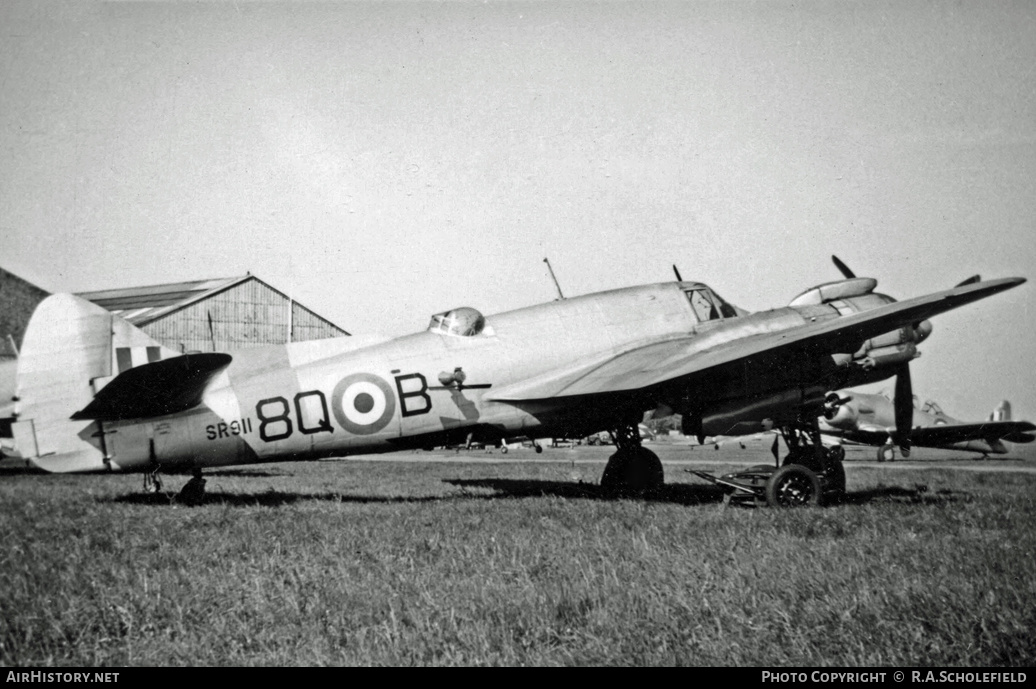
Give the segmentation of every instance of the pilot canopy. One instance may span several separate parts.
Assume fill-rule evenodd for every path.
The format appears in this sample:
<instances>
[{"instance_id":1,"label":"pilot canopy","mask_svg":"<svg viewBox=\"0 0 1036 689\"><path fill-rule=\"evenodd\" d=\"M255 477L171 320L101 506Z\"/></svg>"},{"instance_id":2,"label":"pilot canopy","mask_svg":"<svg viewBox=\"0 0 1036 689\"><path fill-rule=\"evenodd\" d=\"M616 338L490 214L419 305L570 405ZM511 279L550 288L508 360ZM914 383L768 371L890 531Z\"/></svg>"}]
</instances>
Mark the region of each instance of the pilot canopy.
<instances>
[{"instance_id":1,"label":"pilot canopy","mask_svg":"<svg viewBox=\"0 0 1036 689\"><path fill-rule=\"evenodd\" d=\"M460 337L470 337L478 335L482 332L485 326L485 317L477 310L470 307L461 307L433 315L429 324L428 332Z\"/></svg>"},{"instance_id":2,"label":"pilot canopy","mask_svg":"<svg viewBox=\"0 0 1036 689\"><path fill-rule=\"evenodd\" d=\"M724 318L732 318L738 316L737 309L725 301L707 286L700 283L684 283L682 288L698 321L702 322Z\"/></svg>"}]
</instances>

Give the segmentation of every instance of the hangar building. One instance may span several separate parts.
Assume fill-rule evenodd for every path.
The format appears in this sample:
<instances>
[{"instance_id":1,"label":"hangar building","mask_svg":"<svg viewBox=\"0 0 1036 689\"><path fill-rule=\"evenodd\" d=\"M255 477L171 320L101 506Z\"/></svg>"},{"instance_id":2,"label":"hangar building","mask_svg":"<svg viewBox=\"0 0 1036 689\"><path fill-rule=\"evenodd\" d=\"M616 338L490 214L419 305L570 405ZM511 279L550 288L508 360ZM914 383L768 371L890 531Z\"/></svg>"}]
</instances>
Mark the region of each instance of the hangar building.
<instances>
[{"instance_id":1,"label":"hangar building","mask_svg":"<svg viewBox=\"0 0 1036 689\"><path fill-rule=\"evenodd\" d=\"M0 359L14 358L23 338L28 321L39 302L48 296L48 292L11 273L0 268Z\"/></svg>"},{"instance_id":2,"label":"hangar building","mask_svg":"<svg viewBox=\"0 0 1036 689\"><path fill-rule=\"evenodd\" d=\"M346 336L351 334L249 273L244 276L82 293L78 295L111 311L136 326L167 347L179 351L224 351L268 345Z\"/></svg>"}]
</instances>

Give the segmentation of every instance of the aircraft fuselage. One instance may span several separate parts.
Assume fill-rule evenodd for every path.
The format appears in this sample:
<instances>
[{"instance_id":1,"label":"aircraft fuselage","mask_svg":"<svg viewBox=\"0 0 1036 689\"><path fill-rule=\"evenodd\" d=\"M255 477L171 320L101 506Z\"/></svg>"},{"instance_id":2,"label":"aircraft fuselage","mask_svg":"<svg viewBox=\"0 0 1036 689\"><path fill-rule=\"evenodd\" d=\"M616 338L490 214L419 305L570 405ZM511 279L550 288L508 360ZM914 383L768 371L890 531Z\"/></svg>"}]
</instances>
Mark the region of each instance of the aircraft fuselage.
<instances>
[{"instance_id":1,"label":"aircraft fuselage","mask_svg":"<svg viewBox=\"0 0 1036 689\"><path fill-rule=\"evenodd\" d=\"M759 423L798 405L819 403L828 389L888 378L894 372L879 365L867 368L856 364L869 348L830 357L804 357L798 370L768 367L765 359L732 367L705 389L694 385L660 386L612 408L599 400L547 400L517 404L484 399L489 391L591 358L616 354L661 337L695 335L693 350L703 352L732 341L793 328L886 303L891 299L874 293L843 301L838 307L826 304L782 308L752 314L728 309L705 314L691 302L692 292L709 289L699 283L662 283L572 298L491 316L477 335L461 336L425 331L356 350L346 338L233 351L233 363L212 383L199 407L186 412L144 420L89 422L78 435L98 449L94 470L145 470L157 464L163 468L188 468L380 452L458 442L470 434L483 441L519 436L587 435L639 417L660 403L680 412L696 409L722 412L728 433L731 420L755 433ZM910 334L890 338L898 345Z\"/></svg>"}]
</instances>

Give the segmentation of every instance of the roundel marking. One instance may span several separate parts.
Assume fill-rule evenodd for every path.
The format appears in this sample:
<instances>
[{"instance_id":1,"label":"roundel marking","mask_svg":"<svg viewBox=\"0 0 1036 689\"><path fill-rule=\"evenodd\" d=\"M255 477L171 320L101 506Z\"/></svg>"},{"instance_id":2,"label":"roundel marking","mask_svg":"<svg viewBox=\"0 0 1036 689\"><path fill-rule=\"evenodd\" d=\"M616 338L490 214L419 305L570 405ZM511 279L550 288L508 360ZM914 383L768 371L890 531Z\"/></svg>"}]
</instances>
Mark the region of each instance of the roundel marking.
<instances>
[{"instance_id":1,"label":"roundel marking","mask_svg":"<svg viewBox=\"0 0 1036 689\"><path fill-rule=\"evenodd\" d=\"M332 410L337 421L347 432L358 435L367 435L375 433L385 427L393 417L395 412L395 402L394 393L387 383L379 377L368 373L355 373L344 378L335 386L332 396Z\"/></svg>"}]
</instances>

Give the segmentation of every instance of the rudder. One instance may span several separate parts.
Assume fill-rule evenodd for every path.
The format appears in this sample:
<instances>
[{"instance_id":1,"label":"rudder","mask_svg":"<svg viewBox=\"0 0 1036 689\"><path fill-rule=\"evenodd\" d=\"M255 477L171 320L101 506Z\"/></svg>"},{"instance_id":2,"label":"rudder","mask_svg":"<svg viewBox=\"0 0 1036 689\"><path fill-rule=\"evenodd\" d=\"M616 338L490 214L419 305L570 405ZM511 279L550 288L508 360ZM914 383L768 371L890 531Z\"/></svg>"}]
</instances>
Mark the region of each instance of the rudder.
<instances>
[{"instance_id":1,"label":"rudder","mask_svg":"<svg viewBox=\"0 0 1036 689\"><path fill-rule=\"evenodd\" d=\"M37 306L26 330L18 362L15 414L18 420L12 426L16 453L44 470L58 472L104 471L110 468L101 423L91 420L71 420L72 415L89 404L100 389L123 369L138 363L177 356L177 352L162 347L144 332L96 304L70 294L54 294Z\"/></svg>"}]
</instances>

